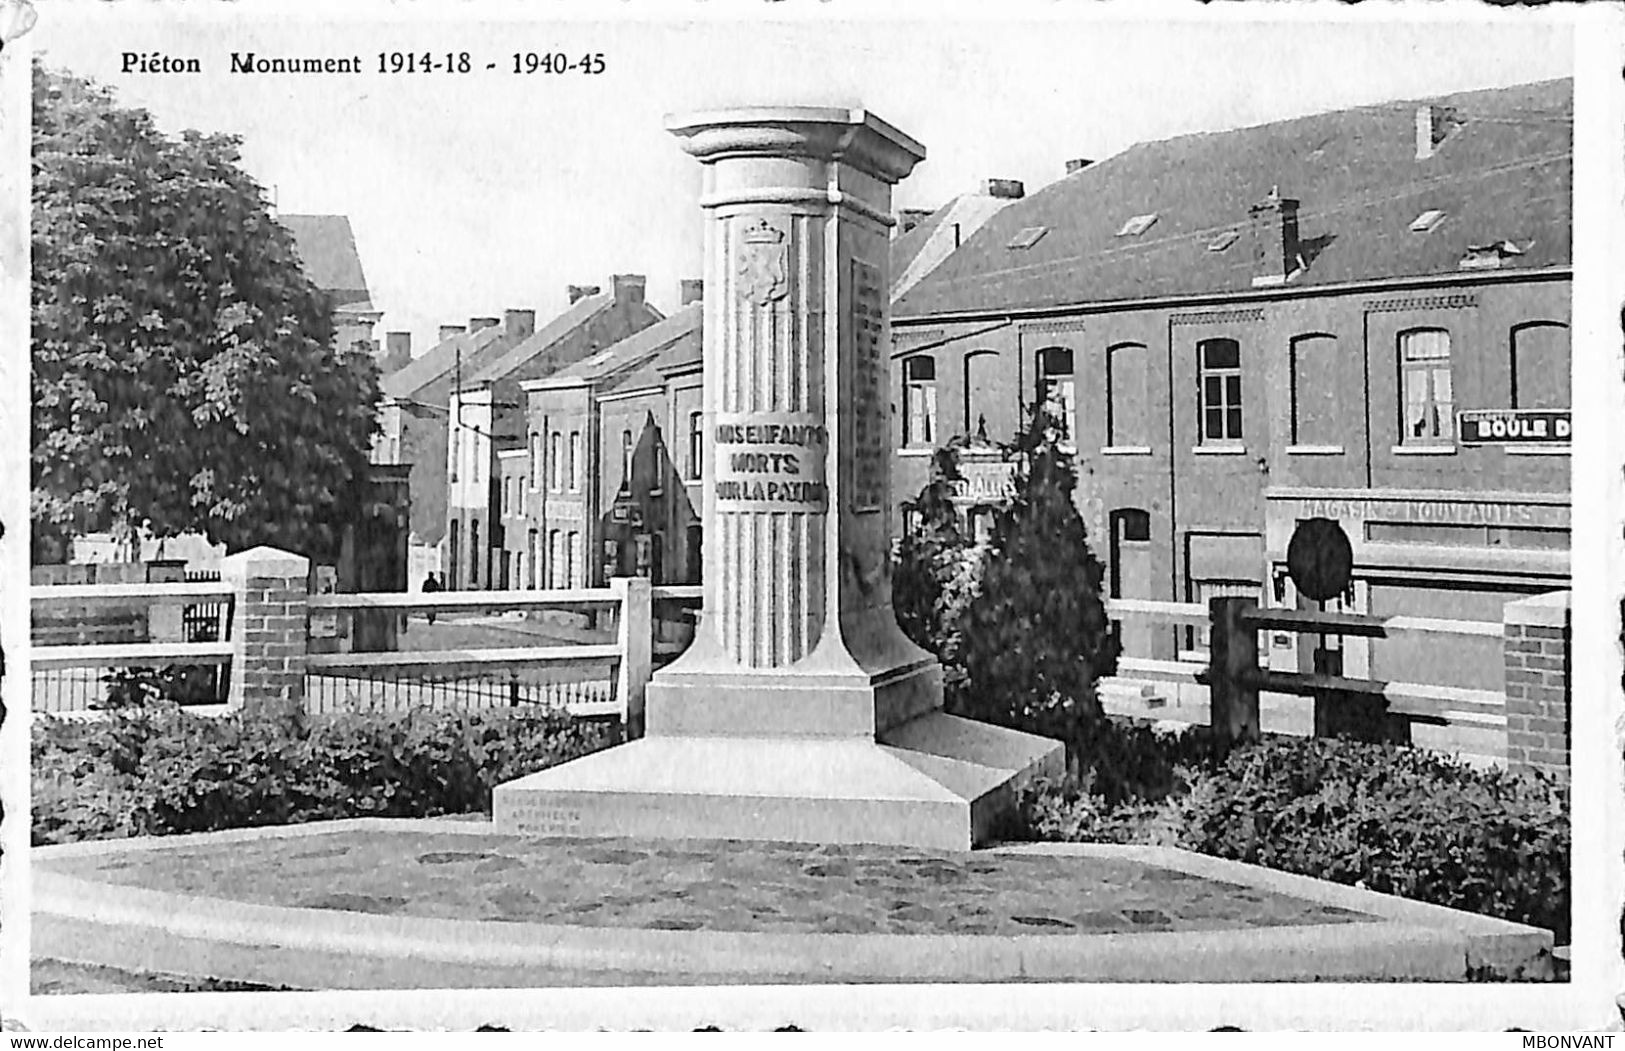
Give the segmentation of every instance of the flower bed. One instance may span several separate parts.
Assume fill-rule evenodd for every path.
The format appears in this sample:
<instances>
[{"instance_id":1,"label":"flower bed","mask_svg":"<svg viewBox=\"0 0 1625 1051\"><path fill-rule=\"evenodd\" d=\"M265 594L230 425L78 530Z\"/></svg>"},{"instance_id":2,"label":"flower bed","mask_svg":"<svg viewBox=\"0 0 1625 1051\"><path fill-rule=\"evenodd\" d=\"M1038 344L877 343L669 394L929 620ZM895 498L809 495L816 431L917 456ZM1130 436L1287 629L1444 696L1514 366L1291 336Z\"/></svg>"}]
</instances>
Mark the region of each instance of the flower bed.
<instances>
[{"instance_id":1,"label":"flower bed","mask_svg":"<svg viewBox=\"0 0 1625 1051\"><path fill-rule=\"evenodd\" d=\"M1542 775L1478 769L1423 749L1336 739L1272 738L1218 760L1187 741L1162 745L1176 754L1177 770L1167 784L1135 795L1102 795L1088 780L1043 786L1024 797L1015 835L1042 840L1152 843L1173 846L1551 929L1559 945L1568 943L1570 927L1570 829L1565 789Z\"/></svg>"},{"instance_id":2,"label":"flower bed","mask_svg":"<svg viewBox=\"0 0 1625 1051\"><path fill-rule=\"evenodd\" d=\"M35 716L32 753L33 841L36 845L90 839L171 834L359 816L420 817L489 811L492 786L619 742L620 729L574 720L566 713L522 709L461 713L420 710L393 716L342 715L304 718L288 724L241 716L200 717L169 707L119 709L98 720L81 721Z\"/></svg>"}]
</instances>

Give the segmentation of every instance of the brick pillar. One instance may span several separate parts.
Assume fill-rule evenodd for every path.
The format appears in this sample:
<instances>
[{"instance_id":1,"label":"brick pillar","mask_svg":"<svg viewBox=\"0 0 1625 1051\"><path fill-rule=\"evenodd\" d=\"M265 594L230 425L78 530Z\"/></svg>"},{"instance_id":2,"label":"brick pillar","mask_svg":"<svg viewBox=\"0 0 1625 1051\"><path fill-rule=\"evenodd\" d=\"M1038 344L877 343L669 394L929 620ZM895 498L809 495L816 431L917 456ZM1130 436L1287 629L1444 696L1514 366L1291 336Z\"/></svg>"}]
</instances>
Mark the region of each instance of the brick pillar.
<instances>
[{"instance_id":1,"label":"brick pillar","mask_svg":"<svg viewBox=\"0 0 1625 1051\"><path fill-rule=\"evenodd\" d=\"M234 708L270 714L283 714L302 709L306 672L309 559L269 547L258 547L222 558L221 581L233 586L235 594L229 703Z\"/></svg>"},{"instance_id":2,"label":"brick pillar","mask_svg":"<svg viewBox=\"0 0 1625 1051\"><path fill-rule=\"evenodd\" d=\"M1570 593L1564 590L1513 601L1503 607L1507 734L1507 764L1509 769L1542 769L1568 779L1570 747L1570 675L1569 642L1571 635Z\"/></svg>"}]
</instances>

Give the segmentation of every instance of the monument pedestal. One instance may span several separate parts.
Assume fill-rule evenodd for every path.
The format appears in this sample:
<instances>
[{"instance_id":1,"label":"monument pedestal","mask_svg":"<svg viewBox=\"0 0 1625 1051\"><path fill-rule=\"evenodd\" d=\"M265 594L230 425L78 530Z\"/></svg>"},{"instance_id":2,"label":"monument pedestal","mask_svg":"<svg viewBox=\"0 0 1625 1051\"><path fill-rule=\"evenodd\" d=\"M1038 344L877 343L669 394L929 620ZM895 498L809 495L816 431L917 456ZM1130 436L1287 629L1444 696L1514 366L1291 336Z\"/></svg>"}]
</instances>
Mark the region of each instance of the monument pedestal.
<instances>
[{"instance_id":1,"label":"monument pedestal","mask_svg":"<svg viewBox=\"0 0 1625 1051\"><path fill-rule=\"evenodd\" d=\"M706 255L704 318L703 541L704 610L691 647L647 684L644 738L498 787L493 794L497 827L528 834L705 838L889 844L959 851L988 837L1020 786L1033 776L1061 774L1064 754L1059 743L946 715L938 662L901 633L891 605L889 507L891 440L887 276L892 187L925 156L920 144L863 110L779 106L704 114L667 124L705 167Z\"/></svg>"},{"instance_id":2,"label":"monument pedestal","mask_svg":"<svg viewBox=\"0 0 1625 1051\"><path fill-rule=\"evenodd\" d=\"M996 834L998 817L1012 804L1015 792L1033 776L1058 776L1063 770L1062 748L1056 742L938 712L914 719L879 738L693 735L650 736L498 786L494 793L494 823L506 833L553 836L736 839L815 843L884 844L946 851L967 850Z\"/></svg>"}]
</instances>

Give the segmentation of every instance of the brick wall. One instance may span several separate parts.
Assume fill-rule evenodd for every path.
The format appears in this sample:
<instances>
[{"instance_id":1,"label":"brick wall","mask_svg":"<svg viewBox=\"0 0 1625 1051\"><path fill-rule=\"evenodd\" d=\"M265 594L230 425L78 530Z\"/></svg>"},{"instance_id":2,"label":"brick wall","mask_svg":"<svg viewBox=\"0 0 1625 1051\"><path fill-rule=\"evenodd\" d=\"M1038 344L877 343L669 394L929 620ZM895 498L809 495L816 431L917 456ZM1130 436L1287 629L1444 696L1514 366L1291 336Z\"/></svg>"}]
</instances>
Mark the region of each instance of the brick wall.
<instances>
[{"instance_id":1,"label":"brick wall","mask_svg":"<svg viewBox=\"0 0 1625 1051\"><path fill-rule=\"evenodd\" d=\"M230 705L267 714L283 714L302 708L306 673L309 560L303 557L261 546L222 559L221 580L234 586L235 597Z\"/></svg>"},{"instance_id":2,"label":"brick wall","mask_svg":"<svg viewBox=\"0 0 1625 1051\"><path fill-rule=\"evenodd\" d=\"M1505 666L1508 769L1544 769L1566 780L1568 776L1570 749L1570 657L1571 620L1569 592L1555 592L1507 603L1504 613L1504 656Z\"/></svg>"}]
</instances>

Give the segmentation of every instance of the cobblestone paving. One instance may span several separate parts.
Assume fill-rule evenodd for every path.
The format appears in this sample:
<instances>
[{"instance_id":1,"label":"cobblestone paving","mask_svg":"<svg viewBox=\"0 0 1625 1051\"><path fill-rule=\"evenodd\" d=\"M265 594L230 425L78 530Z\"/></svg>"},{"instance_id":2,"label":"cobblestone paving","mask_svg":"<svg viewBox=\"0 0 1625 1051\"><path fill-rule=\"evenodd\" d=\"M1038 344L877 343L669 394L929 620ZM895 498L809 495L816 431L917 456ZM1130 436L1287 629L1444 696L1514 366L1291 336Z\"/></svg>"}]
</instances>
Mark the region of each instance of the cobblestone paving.
<instances>
[{"instance_id":1,"label":"cobblestone paving","mask_svg":"<svg viewBox=\"0 0 1625 1051\"><path fill-rule=\"evenodd\" d=\"M579 840L434 833L345 832L288 840L274 839L35 862L40 868L93 880L263 904L446 918L647 929L895 934L1058 935L1203 930L1368 921L1373 917L1242 885L1196 877L1174 870L1116 859L933 853L869 847L807 846L713 841Z\"/></svg>"}]
</instances>

